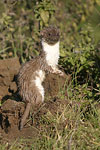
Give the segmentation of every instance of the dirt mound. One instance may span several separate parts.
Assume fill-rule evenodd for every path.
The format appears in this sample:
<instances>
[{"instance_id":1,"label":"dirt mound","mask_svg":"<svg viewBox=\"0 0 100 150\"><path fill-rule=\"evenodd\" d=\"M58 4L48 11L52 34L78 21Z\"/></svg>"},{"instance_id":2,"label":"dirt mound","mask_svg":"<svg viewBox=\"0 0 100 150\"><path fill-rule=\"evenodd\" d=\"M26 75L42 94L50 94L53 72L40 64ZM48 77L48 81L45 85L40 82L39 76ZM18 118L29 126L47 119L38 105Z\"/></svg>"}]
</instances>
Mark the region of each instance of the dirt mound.
<instances>
[{"instance_id":1,"label":"dirt mound","mask_svg":"<svg viewBox=\"0 0 100 150\"><path fill-rule=\"evenodd\" d=\"M17 140L22 138L26 139L35 137L39 135L39 131L40 131L42 127L41 126L41 118L45 116L49 113L52 113L50 114L54 115L56 114L58 110L60 110L61 105L66 105L69 103L65 100L56 99L52 99L52 101L47 101L43 104L41 106L35 113L33 119L33 124L32 122L32 118L28 118L27 121L27 123L23 129L23 130L20 131L18 128L19 123L19 119L23 113L25 105L21 102L17 102L13 100L7 100L3 105L1 109L0 118L0 127L1 125L0 132L0 137L1 141L6 141L10 143L11 142L17 139Z\"/></svg>"},{"instance_id":2,"label":"dirt mound","mask_svg":"<svg viewBox=\"0 0 100 150\"><path fill-rule=\"evenodd\" d=\"M16 84L14 80L15 74L16 76L20 67L20 64L18 58L11 58L13 59L0 60L0 101L4 96L11 95L11 91L14 92L17 90Z\"/></svg>"},{"instance_id":3,"label":"dirt mound","mask_svg":"<svg viewBox=\"0 0 100 150\"><path fill-rule=\"evenodd\" d=\"M61 90L64 90L65 86L66 78L68 81L70 77L67 77L65 74L64 78L54 74L49 74L47 75L44 83L43 84L45 89L46 97L45 103L42 104L40 108L35 108L37 109L35 113L34 117L33 125L31 127L32 121L32 119L30 119L30 122L28 117L28 122L25 127L22 131L19 131L18 127L19 123L19 121L23 113L25 108L25 104L22 102L18 100L20 100L16 92L17 90L16 80L16 76L19 70L20 66L20 64L18 58L11 58L13 59L1 60L0 61L0 101L1 99L3 103L1 104L0 113L0 137L3 141L5 139L8 141L12 141L14 140L22 137L26 138L30 137L29 138L33 137L38 134L38 132L37 128L39 128L39 119L40 119L42 115L46 114L49 110L53 115L59 109L59 105L64 103L64 104L68 105L66 101L62 101L57 98L57 96ZM51 101L48 100L49 98L48 99L49 95L51 97Z\"/></svg>"}]
</instances>

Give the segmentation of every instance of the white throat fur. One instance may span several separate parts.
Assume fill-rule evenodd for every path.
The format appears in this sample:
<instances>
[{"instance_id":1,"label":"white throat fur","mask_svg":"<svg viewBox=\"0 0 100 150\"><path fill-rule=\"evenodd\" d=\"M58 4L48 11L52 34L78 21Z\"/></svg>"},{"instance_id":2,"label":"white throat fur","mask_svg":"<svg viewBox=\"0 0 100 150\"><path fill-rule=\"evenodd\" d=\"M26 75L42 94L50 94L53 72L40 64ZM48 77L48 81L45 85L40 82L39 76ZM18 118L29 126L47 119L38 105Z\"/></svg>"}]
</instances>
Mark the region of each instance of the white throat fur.
<instances>
[{"instance_id":1,"label":"white throat fur","mask_svg":"<svg viewBox=\"0 0 100 150\"><path fill-rule=\"evenodd\" d=\"M45 51L46 55L46 59L49 66L51 66L56 67L54 66L58 65L59 53L59 41L54 45L50 45L48 44L44 41L42 41L43 50Z\"/></svg>"}]
</instances>

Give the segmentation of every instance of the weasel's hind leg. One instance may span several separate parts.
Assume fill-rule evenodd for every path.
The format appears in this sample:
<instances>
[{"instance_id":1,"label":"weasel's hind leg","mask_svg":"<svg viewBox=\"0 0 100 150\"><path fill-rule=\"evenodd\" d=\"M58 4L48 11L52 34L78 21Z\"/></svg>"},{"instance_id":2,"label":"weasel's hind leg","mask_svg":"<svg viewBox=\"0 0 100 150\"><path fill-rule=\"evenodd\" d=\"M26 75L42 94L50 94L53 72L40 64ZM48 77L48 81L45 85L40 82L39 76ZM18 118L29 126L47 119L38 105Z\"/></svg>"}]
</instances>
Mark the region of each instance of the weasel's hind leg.
<instances>
[{"instance_id":1,"label":"weasel's hind leg","mask_svg":"<svg viewBox=\"0 0 100 150\"><path fill-rule=\"evenodd\" d=\"M29 114L31 106L31 103L27 103L24 113L19 124L19 129L22 130L25 124L27 118Z\"/></svg>"}]
</instances>

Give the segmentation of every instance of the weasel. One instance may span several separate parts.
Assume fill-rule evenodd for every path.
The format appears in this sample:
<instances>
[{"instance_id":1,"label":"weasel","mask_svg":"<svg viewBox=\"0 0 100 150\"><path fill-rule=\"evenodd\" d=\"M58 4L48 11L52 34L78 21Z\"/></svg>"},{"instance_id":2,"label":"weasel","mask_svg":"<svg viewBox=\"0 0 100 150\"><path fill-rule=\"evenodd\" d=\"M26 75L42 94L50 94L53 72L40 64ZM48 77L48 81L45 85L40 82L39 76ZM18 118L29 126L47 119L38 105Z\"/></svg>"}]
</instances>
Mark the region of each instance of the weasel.
<instances>
[{"instance_id":1,"label":"weasel","mask_svg":"<svg viewBox=\"0 0 100 150\"><path fill-rule=\"evenodd\" d=\"M31 105L36 105L42 103L44 100L44 89L42 85L43 80L44 81L46 72L47 73L54 73L58 74L62 76L63 74L63 72L58 69L57 64L58 66L59 52L60 34L58 29L56 27L51 26L44 28L40 33L42 46L42 50L39 56L38 56L34 59L32 59L24 64L19 71L18 76L18 83L19 93L22 98L22 99L26 104L26 108L20 122L20 129L22 129L25 124L26 119L28 116L30 111Z\"/></svg>"}]
</instances>

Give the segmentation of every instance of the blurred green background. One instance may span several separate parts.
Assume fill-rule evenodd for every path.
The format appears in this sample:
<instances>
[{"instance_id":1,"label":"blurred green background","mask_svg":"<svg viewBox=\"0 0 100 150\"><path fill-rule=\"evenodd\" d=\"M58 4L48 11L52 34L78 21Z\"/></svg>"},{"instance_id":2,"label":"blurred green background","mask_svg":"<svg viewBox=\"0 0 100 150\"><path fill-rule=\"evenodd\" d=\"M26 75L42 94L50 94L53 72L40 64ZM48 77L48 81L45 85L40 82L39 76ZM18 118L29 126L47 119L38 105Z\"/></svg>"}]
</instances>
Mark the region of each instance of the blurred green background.
<instances>
[{"instance_id":1,"label":"blurred green background","mask_svg":"<svg viewBox=\"0 0 100 150\"><path fill-rule=\"evenodd\" d=\"M74 0L76 1L70 0L19 0L15 0L9 1L11 0L6 0L2 1L2 0L0 2L0 58L2 59L15 56L17 55L22 58L20 59L23 61L30 58L32 54L33 55L34 55L38 54L39 48L40 39L39 36L39 32L42 28L51 24L52 24L59 27L61 31L62 38L61 39L61 52L62 50L61 56L64 52L62 48L63 42L66 46L71 46L78 37L79 34L81 29L86 25L86 29L87 31L90 26L93 31L92 33L94 37L95 41L94 42L96 45L99 41L100 35L100 1L98 0ZM88 38L87 36L87 40L89 40Z\"/></svg>"}]
</instances>

